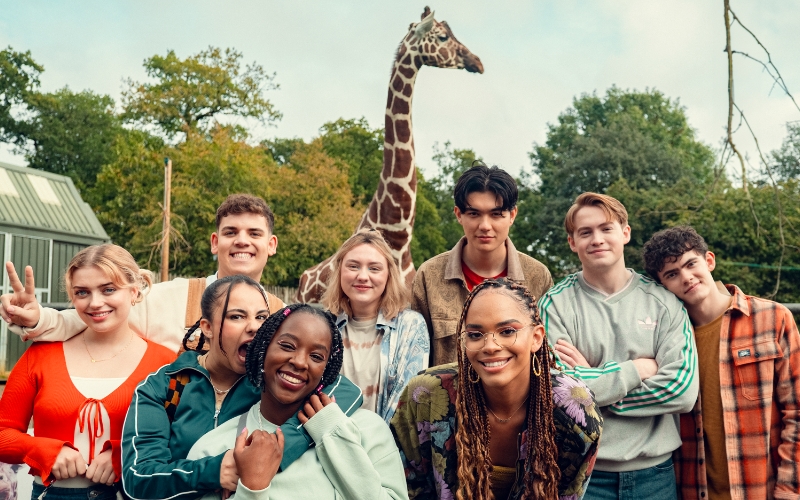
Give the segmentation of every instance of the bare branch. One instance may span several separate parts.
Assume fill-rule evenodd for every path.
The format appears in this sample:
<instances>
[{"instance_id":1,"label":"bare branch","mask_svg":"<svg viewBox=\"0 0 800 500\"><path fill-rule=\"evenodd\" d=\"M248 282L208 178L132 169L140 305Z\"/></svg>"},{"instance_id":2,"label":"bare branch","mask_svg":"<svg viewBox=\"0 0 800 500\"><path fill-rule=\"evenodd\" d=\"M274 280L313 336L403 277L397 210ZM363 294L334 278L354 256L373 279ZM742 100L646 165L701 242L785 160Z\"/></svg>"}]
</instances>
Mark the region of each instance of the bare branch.
<instances>
[{"instance_id":1,"label":"bare branch","mask_svg":"<svg viewBox=\"0 0 800 500\"><path fill-rule=\"evenodd\" d=\"M757 62L761 63L764 67L768 69L768 72L778 85L787 95L791 99L798 111L800 111L800 107L789 90L783 78L778 69L772 61L770 52L767 49L754 33L748 28L747 28L730 8L728 0L726 0L725 3L726 12L730 12L733 17L734 21L738 23L758 44L767 55L767 64L742 52L737 52ZM774 76L768 68L768 66L774 70L775 74ZM729 32L729 24L727 21L727 13L726 15L726 24ZM728 44L728 48L730 49L730 44Z\"/></svg>"}]
</instances>

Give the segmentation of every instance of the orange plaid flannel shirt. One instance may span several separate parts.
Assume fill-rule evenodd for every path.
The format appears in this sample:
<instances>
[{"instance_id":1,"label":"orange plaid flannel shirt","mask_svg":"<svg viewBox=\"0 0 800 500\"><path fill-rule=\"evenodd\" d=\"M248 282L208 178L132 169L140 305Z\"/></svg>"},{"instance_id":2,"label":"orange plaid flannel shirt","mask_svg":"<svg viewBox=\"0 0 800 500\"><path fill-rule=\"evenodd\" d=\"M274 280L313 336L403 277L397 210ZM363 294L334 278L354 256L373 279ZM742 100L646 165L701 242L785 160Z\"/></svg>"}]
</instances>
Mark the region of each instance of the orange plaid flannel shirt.
<instances>
[{"instance_id":1,"label":"orange plaid flannel shirt","mask_svg":"<svg viewBox=\"0 0 800 500\"><path fill-rule=\"evenodd\" d=\"M783 306L774 302L746 295L736 286L728 284L727 288L734 298L722 321L720 337L720 384L731 496L733 500L800 499L800 412L797 407L800 396L800 336L792 314ZM680 496L684 500L708 500L701 403L699 398L692 412L680 416L682 447L675 451L676 471Z\"/></svg>"}]
</instances>

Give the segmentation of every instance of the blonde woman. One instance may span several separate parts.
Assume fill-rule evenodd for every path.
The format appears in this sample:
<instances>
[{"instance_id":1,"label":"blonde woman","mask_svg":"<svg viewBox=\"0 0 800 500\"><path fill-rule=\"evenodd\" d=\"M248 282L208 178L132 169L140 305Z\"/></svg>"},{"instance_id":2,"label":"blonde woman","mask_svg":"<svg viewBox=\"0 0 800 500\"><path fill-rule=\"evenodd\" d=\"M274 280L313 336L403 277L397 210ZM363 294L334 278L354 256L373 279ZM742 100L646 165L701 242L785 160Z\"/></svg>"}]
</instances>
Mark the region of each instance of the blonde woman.
<instances>
[{"instance_id":1,"label":"blonde woman","mask_svg":"<svg viewBox=\"0 0 800 500\"><path fill-rule=\"evenodd\" d=\"M400 275L399 267L382 235L374 229L363 229L352 236L341 246L334 258L333 267L322 301L323 305L337 316L336 325L343 339L344 351L342 374L361 388L364 394L364 408L376 412L388 423L393 415L403 388L412 377L428 366L430 347L429 335L423 316L407 308L409 301L408 291Z\"/></svg>"},{"instance_id":2,"label":"blonde woman","mask_svg":"<svg viewBox=\"0 0 800 500\"><path fill-rule=\"evenodd\" d=\"M83 499L103 500L116 498L120 476L120 441L124 419L136 385L150 373L175 360L175 354L166 348L141 338L128 327L128 315L132 306L141 300L152 283L150 271L140 270L130 253L116 245L107 244L85 248L71 260L64 277L67 292L78 314L87 326L80 334L64 342L38 343L29 347L12 371L0 404L0 462L28 464L34 477L33 498L41 497L46 492L60 500ZM7 265L10 281L16 290L22 287L12 265ZM34 437L27 434L28 422L34 416ZM32 281L26 280L26 286L32 288Z\"/></svg>"}]
</instances>

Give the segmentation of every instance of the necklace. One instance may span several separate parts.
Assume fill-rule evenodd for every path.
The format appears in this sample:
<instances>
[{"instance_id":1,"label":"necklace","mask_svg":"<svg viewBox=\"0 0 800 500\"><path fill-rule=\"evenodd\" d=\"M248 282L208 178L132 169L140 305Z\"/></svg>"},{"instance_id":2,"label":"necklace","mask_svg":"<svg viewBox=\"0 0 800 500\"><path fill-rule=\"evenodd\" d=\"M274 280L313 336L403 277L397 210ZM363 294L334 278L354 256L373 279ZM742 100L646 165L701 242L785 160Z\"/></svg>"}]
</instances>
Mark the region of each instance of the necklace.
<instances>
[{"instance_id":1,"label":"necklace","mask_svg":"<svg viewBox=\"0 0 800 500\"><path fill-rule=\"evenodd\" d=\"M209 371L209 382L212 387L214 391L217 395L225 395L229 393L235 383L225 390L221 390L216 387L211 379L211 375ZM206 355L201 355L203 356L198 357L198 361L201 366L208 371L206 364Z\"/></svg>"},{"instance_id":2,"label":"necklace","mask_svg":"<svg viewBox=\"0 0 800 500\"><path fill-rule=\"evenodd\" d=\"M499 417L490 409L487 403L486 407L489 411L495 418L498 422L503 423L510 421L513 416L517 413L528 400L527 396L524 401L522 403L508 418L504 419L499 418Z\"/></svg>"},{"instance_id":3,"label":"necklace","mask_svg":"<svg viewBox=\"0 0 800 500\"><path fill-rule=\"evenodd\" d=\"M86 342L86 334L83 335L83 341L86 351L90 358L92 363L108 361L114 358L127 349L127 348L132 342L134 333L131 332L129 341L123 348L110 357L103 359L95 359L91 354L88 348L88 344Z\"/></svg>"}]
</instances>

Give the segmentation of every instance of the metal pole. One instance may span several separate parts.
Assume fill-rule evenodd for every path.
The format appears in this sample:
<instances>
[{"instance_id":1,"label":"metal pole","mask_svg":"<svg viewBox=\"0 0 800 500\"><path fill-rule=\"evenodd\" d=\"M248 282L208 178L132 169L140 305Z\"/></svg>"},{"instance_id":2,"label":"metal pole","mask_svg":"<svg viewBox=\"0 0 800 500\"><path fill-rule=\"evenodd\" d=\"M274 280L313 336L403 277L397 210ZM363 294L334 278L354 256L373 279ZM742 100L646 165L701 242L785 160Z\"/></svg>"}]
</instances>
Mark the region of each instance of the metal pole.
<instances>
[{"instance_id":1,"label":"metal pole","mask_svg":"<svg viewBox=\"0 0 800 500\"><path fill-rule=\"evenodd\" d=\"M164 192L164 204L163 235L161 261L161 282L168 281L169 258L170 224L171 183L172 161L168 158L164 158L165 169Z\"/></svg>"}]
</instances>

